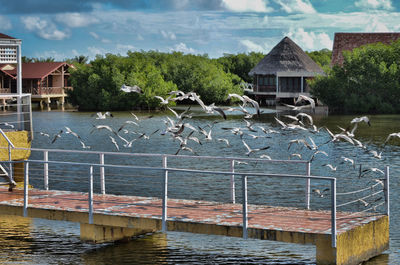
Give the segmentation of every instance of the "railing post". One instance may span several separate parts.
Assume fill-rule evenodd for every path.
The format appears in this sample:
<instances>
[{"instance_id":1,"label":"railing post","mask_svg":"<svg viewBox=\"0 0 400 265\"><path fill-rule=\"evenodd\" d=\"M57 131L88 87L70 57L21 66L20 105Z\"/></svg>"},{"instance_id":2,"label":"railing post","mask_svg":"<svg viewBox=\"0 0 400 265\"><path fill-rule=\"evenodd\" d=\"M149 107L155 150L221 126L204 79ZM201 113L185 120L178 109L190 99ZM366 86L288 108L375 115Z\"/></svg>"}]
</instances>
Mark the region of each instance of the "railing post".
<instances>
[{"instance_id":1,"label":"railing post","mask_svg":"<svg viewBox=\"0 0 400 265\"><path fill-rule=\"evenodd\" d=\"M100 167L100 184L101 194L105 195L105 169L104 167ZM103 165L104 165L104 153L100 153L100 164Z\"/></svg>"},{"instance_id":2,"label":"railing post","mask_svg":"<svg viewBox=\"0 0 400 265\"><path fill-rule=\"evenodd\" d=\"M247 195L247 176L242 176L242 186L243 208L242 213L243 211L243 238L246 239L247 239L248 235L247 231L248 225L248 218Z\"/></svg>"},{"instance_id":3,"label":"railing post","mask_svg":"<svg viewBox=\"0 0 400 265\"><path fill-rule=\"evenodd\" d=\"M44 189L47 190L49 189L48 180L48 151L44 151L44 162L45 160L44 167Z\"/></svg>"},{"instance_id":4,"label":"railing post","mask_svg":"<svg viewBox=\"0 0 400 265\"><path fill-rule=\"evenodd\" d=\"M89 179L89 191L88 195L89 211L89 224L93 224L93 166L90 166Z\"/></svg>"},{"instance_id":5,"label":"railing post","mask_svg":"<svg viewBox=\"0 0 400 265\"><path fill-rule=\"evenodd\" d=\"M306 209L309 210L310 208L310 178L307 178L306 181ZM307 162L307 176L311 176L311 162Z\"/></svg>"},{"instance_id":6,"label":"railing post","mask_svg":"<svg viewBox=\"0 0 400 265\"><path fill-rule=\"evenodd\" d=\"M389 166L386 166L385 169L385 180L384 185L385 203L386 213L388 217L388 218L390 222L390 191L389 187L390 181L389 182L390 177Z\"/></svg>"},{"instance_id":7,"label":"railing post","mask_svg":"<svg viewBox=\"0 0 400 265\"><path fill-rule=\"evenodd\" d=\"M23 212L23 216L26 217L28 216L27 207L28 209L28 198L29 180L29 162L25 162L24 165L24 199Z\"/></svg>"},{"instance_id":8,"label":"railing post","mask_svg":"<svg viewBox=\"0 0 400 265\"><path fill-rule=\"evenodd\" d=\"M232 174L230 178L231 197L231 200L234 205L235 203L235 176L236 175ZM235 160L232 159L231 162L231 172L234 173L235 172L234 163L235 165Z\"/></svg>"},{"instance_id":9,"label":"railing post","mask_svg":"<svg viewBox=\"0 0 400 265\"><path fill-rule=\"evenodd\" d=\"M10 182L14 181L13 168L13 163L11 162L12 160L11 146L12 145L8 144L8 157L10 162L9 165L9 176Z\"/></svg>"},{"instance_id":10,"label":"railing post","mask_svg":"<svg viewBox=\"0 0 400 265\"><path fill-rule=\"evenodd\" d=\"M164 169L163 188L162 208L162 232L166 232L167 230L167 222L166 224L167 218L167 209L168 189L168 179L167 160L167 156L163 156L162 159L162 165Z\"/></svg>"},{"instance_id":11,"label":"railing post","mask_svg":"<svg viewBox=\"0 0 400 265\"><path fill-rule=\"evenodd\" d=\"M331 192L332 196L331 201L331 229L332 247L335 248L336 248L336 179L332 179L331 182Z\"/></svg>"}]
</instances>

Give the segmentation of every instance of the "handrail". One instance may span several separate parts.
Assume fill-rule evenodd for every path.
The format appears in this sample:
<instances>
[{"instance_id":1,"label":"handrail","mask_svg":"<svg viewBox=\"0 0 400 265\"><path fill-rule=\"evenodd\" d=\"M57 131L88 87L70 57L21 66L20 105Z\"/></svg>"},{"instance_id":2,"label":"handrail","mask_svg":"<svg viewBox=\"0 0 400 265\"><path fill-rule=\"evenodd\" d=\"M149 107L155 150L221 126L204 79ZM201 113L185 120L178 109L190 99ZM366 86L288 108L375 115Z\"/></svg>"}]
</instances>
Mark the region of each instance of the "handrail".
<instances>
[{"instance_id":1,"label":"handrail","mask_svg":"<svg viewBox=\"0 0 400 265\"><path fill-rule=\"evenodd\" d=\"M15 146L14 145L4 132L0 127L0 132L4 138L5 138L9 145L13 148L15 148Z\"/></svg>"},{"instance_id":2,"label":"handrail","mask_svg":"<svg viewBox=\"0 0 400 265\"><path fill-rule=\"evenodd\" d=\"M149 167L126 165L112 165L92 163L76 162L57 161L35 160L25 160L25 162L39 163L48 164L55 164L74 165L89 166L109 168L124 168L142 170L164 171L166 170L174 172L200 173L222 175L230 175L233 173L230 171L221 171L203 170L189 169L181 168L159 167ZM307 175L285 174L264 173L248 172L234 172L235 175L245 176L274 177L283 177L302 178L307 179L309 178L319 180L334 180L337 178L331 177L317 176ZM11 161L11 163L16 163L21 161Z\"/></svg>"},{"instance_id":3,"label":"handrail","mask_svg":"<svg viewBox=\"0 0 400 265\"><path fill-rule=\"evenodd\" d=\"M94 154L101 155L99 154L109 155L132 156L141 157L145 156L146 157L162 157L166 156L167 157L186 158L207 159L225 160L246 161L262 162L279 163L291 163L295 164L297 163L306 164L310 161L302 160L277 160L271 159L273 160L258 158L232 157L208 156L181 155L170 154L150 153L132 153L120 152L98 151L71 150L61 149L51 149L35 148L31 148L15 147L16 150L41 151L65 153ZM0 149L3 148L5 147L0 147Z\"/></svg>"},{"instance_id":4,"label":"handrail","mask_svg":"<svg viewBox=\"0 0 400 265\"><path fill-rule=\"evenodd\" d=\"M169 168L167 165L167 155L163 155L163 167L148 167L128 165L109 165L102 163L64 162L66 161L48 161L48 159L42 160L24 160L25 167L24 200L24 216L28 216L28 205L29 163L42 163L45 165L51 164L78 165L87 166L89 169L89 177L88 206L89 223L93 223L93 167L104 168L125 168L147 170L154 170L164 172L162 203L162 230L167 231L167 203L168 197L167 193L168 185L168 171L177 172L200 173L218 175L231 175L233 171L218 171L174 168ZM336 227L336 178L330 177L306 175L284 174L261 173L245 172L234 172L235 175L242 176L242 190L243 200L242 204L243 226L243 238L247 238L248 234L247 181L248 176L269 177L288 177L308 179L312 179L325 180L331 182L331 225L332 247L336 247L337 228ZM17 161L8 161L11 163L17 163Z\"/></svg>"}]
</instances>

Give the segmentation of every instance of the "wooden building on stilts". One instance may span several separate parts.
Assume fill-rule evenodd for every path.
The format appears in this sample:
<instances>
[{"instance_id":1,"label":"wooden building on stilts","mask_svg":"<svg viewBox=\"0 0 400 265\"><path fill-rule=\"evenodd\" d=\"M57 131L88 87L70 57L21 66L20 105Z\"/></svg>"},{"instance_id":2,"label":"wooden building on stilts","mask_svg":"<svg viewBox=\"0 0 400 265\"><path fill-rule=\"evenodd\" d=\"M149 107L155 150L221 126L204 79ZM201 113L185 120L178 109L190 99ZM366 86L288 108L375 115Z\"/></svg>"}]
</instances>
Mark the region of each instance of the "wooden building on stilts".
<instances>
[{"instance_id":1,"label":"wooden building on stilts","mask_svg":"<svg viewBox=\"0 0 400 265\"><path fill-rule=\"evenodd\" d=\"M278 101L296 98L301 94L309 96L309 88L307 84L307 79L313 78L318 75L326 75L321 67L317 64L294 42L289 38L285 36L248 74L253 77L253 91L248 92L258 101L270 105L274 104Z\"/></svg>"}]
</instances>

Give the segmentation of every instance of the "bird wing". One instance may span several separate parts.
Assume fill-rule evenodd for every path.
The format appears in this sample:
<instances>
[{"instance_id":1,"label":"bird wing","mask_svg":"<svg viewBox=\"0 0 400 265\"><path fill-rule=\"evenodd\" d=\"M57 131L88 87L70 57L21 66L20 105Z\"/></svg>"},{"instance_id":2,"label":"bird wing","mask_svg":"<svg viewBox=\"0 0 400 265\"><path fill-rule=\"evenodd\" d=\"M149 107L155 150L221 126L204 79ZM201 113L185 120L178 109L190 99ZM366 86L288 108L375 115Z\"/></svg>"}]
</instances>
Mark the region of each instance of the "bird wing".
<instances>
[{"instance_id":1,"label":"bird wing","mask_svg":"<svg viewBox=\"0 0 400 265\"><path fill-rule=\"evenodd\" d=\"M219 107L213 107L213 110L217 111L224 119L225 121L227 117L226 116L226 115L223 110Z\"/></svg>"}]
</instances>

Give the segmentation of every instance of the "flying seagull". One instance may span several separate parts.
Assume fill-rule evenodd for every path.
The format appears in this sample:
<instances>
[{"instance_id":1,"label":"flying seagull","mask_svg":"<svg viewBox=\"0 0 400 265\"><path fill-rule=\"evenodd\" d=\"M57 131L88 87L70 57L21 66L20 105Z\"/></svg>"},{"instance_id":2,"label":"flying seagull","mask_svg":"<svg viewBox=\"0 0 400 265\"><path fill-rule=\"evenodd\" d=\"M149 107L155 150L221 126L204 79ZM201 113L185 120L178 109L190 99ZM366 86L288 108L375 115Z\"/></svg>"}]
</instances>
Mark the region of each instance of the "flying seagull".
<instances>
[{"instance_id":1,"label":"flying seagull","mask_svg":"<svg viewBox=\"0 0 400 265\"><path fill-rule=\"evenodd\" d=\"M142 91L140 87L136 85L132 86L128 86L124 84L122 85L120 90L124 92L129 93L133 92L136 93L140 93L138 94L142 93Z\"/></svg>"},{"instance_id":2,"label":"flying seagull","mask_svg":"<svg viewBox=\"0 0 400 265\"><path fill-rule=\"evenodd\" d=\"M105 112L103 115L102 112L96 112L98 113L91 115L93 116L97 115L96 119L106 119L106 116L113 117L113 115L109 112Z\"/></svg>"},{"instance_id":3,"label":"flying seagull","mask_svg":"<svg viewBox=\"0 0 400 265\"><path fill-rule=\"evenodd\" d=\"M60 139L62 132L63 134L63 130L60 130L54 137L51 143L52 145L59 137Z\"/></svg>"},{"instance_id":4,"label":"flying seagull","mask_svg":"<svg viewBox=\"0 0 400 265\"><path fill-rule=\"evenodd\" d=\"M248 151L246 154L248 157L251 153L255 152L268 149L270 148L270 146L266 146L261 148L253 149L251 149L247 143L243 140L242 141L243 145L245 146Z\"/></svg>"}]
</instances>

